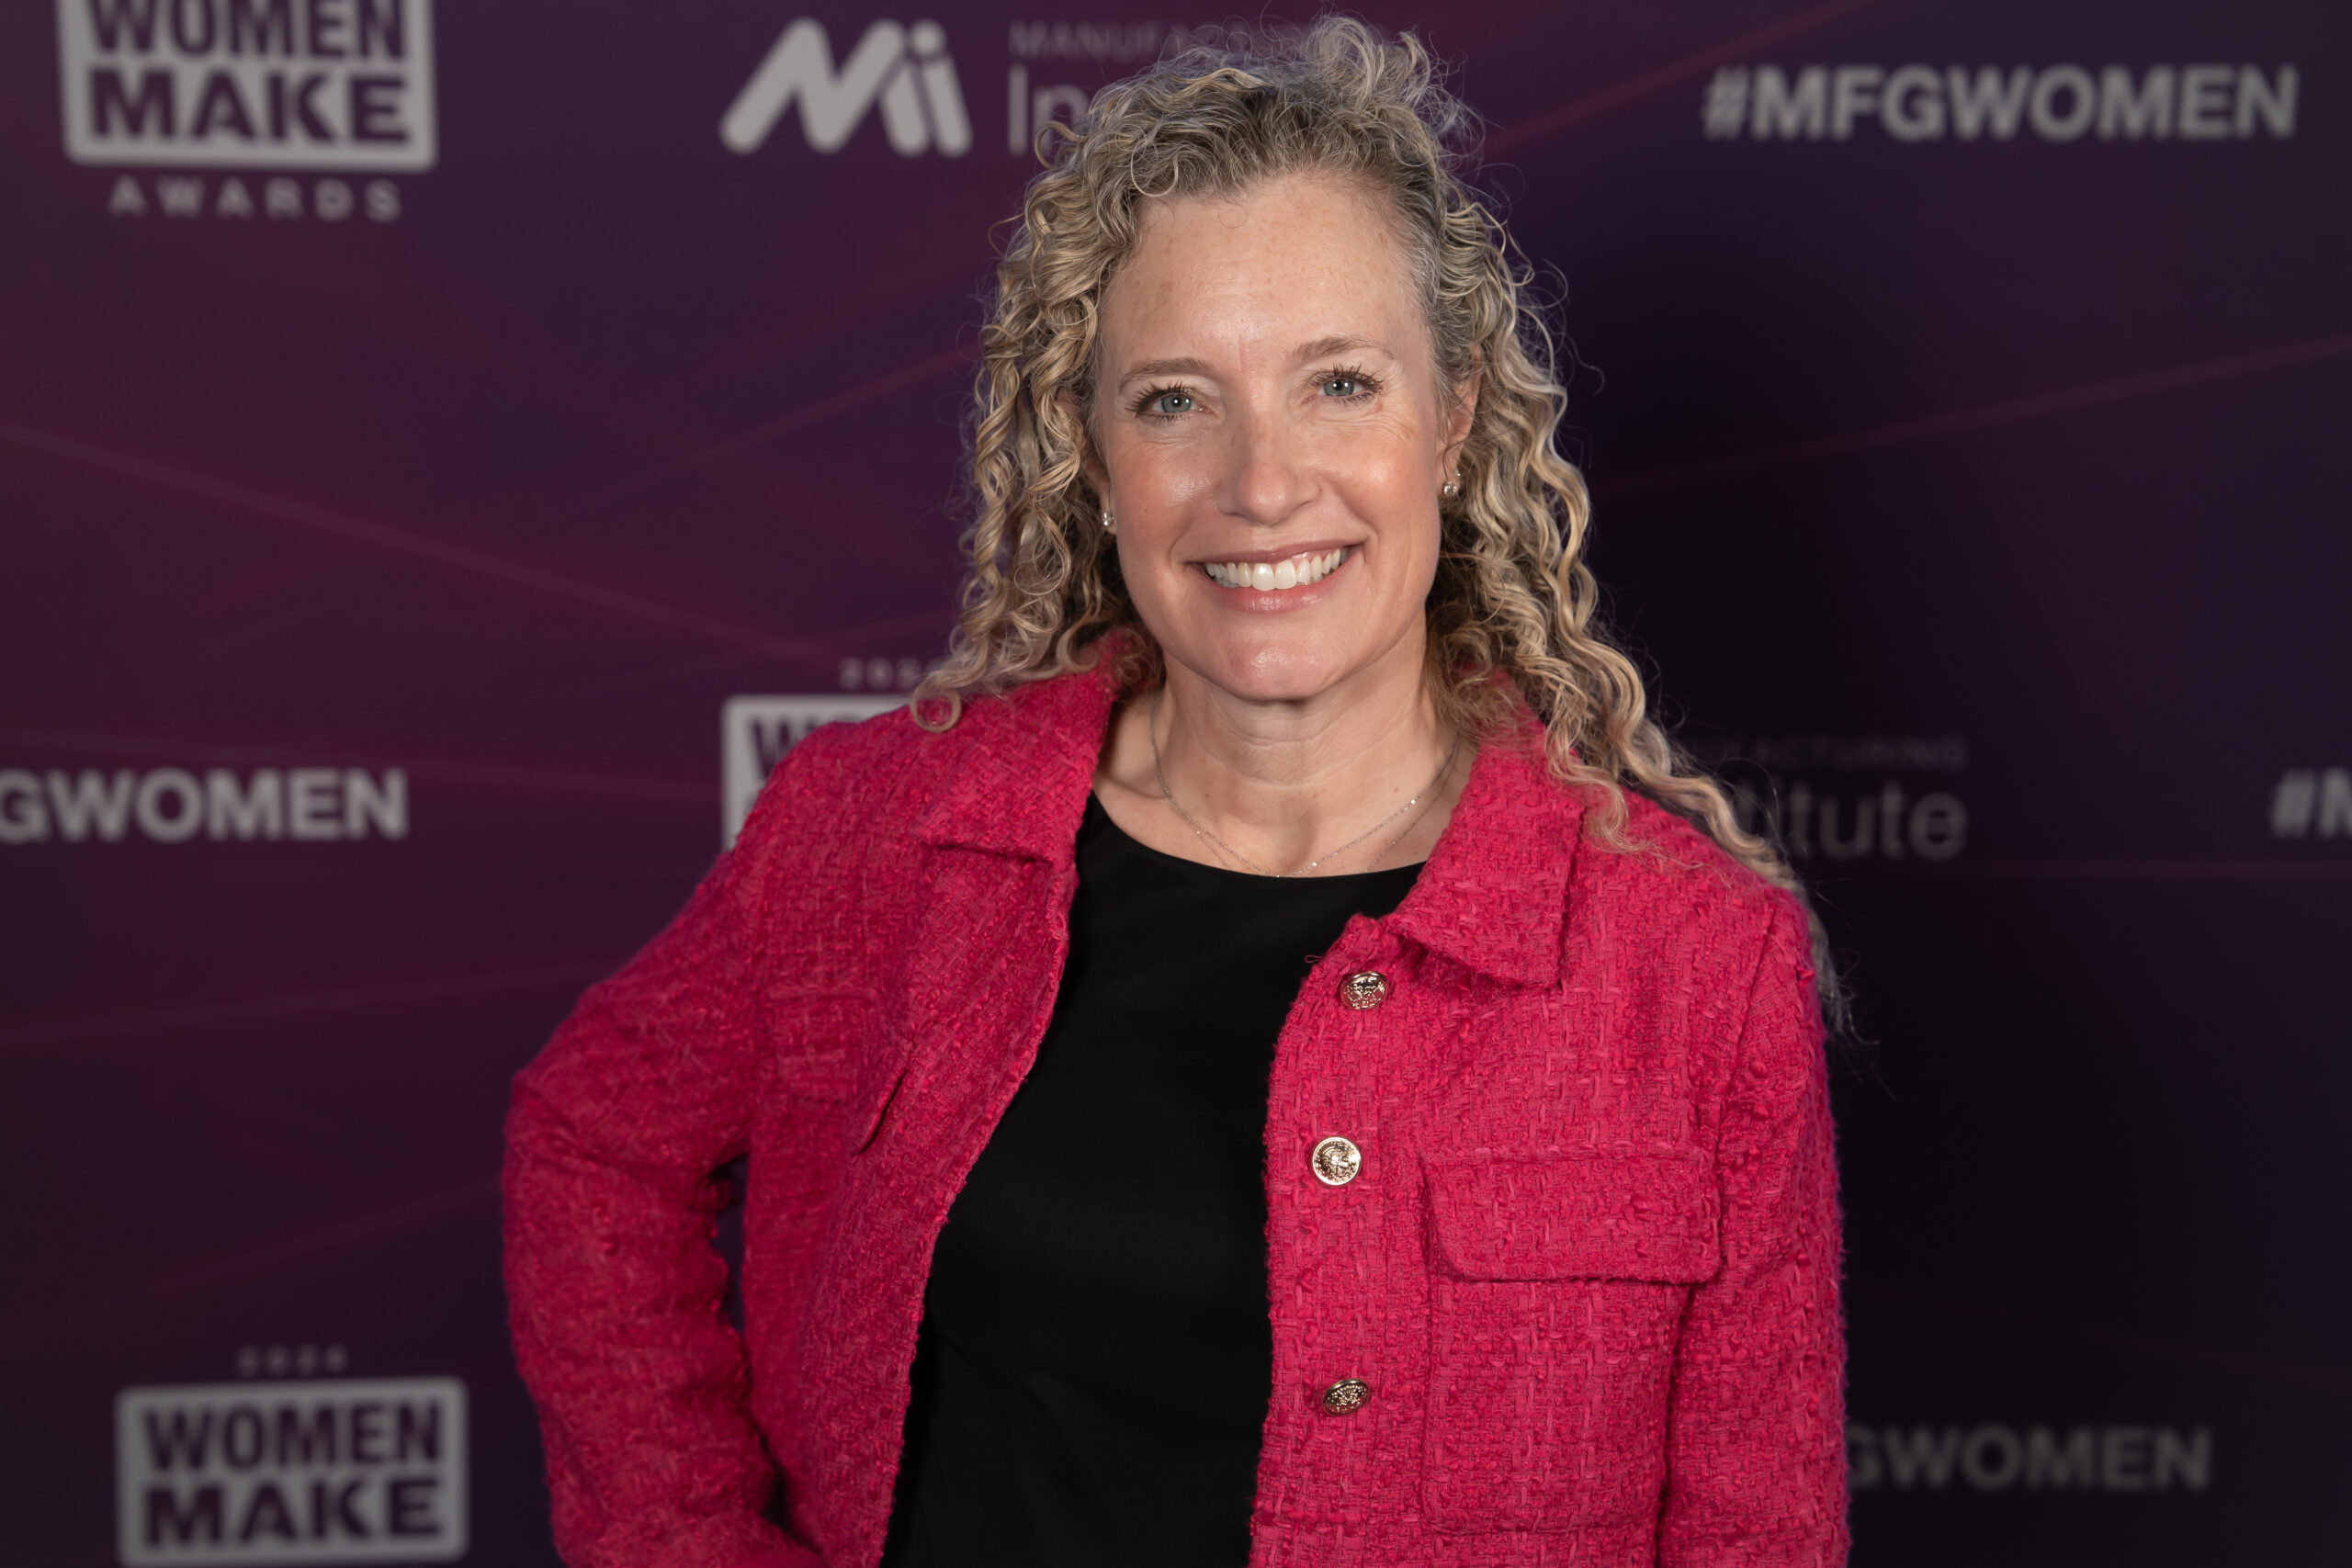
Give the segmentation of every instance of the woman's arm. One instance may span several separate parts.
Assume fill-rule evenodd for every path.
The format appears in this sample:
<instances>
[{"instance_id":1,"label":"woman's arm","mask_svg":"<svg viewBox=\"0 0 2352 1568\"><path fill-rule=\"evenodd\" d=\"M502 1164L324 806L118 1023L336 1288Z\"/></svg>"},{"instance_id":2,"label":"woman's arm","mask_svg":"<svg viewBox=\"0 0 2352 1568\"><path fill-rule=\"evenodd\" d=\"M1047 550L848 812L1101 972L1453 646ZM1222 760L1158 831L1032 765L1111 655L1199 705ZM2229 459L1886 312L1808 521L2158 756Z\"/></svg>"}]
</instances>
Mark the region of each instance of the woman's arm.
<instances>
[{"instance_id":1,"label":"woman's arm","mask_svg":"<svg viewBox=\"0 0 2352 1568\"><path fill-rule=\"evenodd\" d=\"M1658 1559L1669 1568L1843 1564L1848 1548L1843 1402L1844 1342L1839 1300L1840 1228L1822 1029L1804 919L1792 900L1779 899L1755 976L1726 1095L1716 1155L1722 1190L1722 1270L1691 1298L1679 1348L1671 1419L1668 1490Z\"/></svg>"},{"instance_id":2,"label":"woman's arm","mask_svg":"<svg viewBox=\"0 0 2352 1568\"><path fill-rule=\"evenodd\" d=\"M819 1561L763 1517L776 1472L747 1411L748 1372L742 1344L721 1313L728 1270L710 1245L727 1195L716 1172L746 1152L755 1104L778 1088L771 1010L762 1008L753 953L792 935L763 928L776 919L770 890L791 824L811 820L805 795L815 738L790 755L742 833L670 926L618 974L590 990L539 1057L517 1079L507 1125L505 1269L518 1365L539 1406L559 1551L573 1568L800 1568Z\"/></svg>"}]
</instances>

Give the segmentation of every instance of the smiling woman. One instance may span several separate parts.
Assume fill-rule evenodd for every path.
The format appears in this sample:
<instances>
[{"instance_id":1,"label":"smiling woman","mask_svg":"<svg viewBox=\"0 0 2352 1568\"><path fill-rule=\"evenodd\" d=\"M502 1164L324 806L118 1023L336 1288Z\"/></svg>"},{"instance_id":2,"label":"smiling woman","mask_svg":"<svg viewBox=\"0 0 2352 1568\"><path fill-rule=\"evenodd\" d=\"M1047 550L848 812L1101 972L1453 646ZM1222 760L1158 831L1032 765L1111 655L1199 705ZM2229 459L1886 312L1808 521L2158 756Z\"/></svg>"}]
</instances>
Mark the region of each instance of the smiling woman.
<instances>
[{"instance_id":1,"label":"smiling woman","mask_svg":"<svg viewBox=\"0 0 2352 1568\"><path fill-rule=\"evenodd\" d=\"M1394 217L1357 182L1308 167L1225 196L1159 198L1143 210L1134 248L1104 289L1095 360L1102 389L1086 420L1085 479L1117 536L1118 574L1162 664L1169 723L1164 750L1208 825L1182 805L1161 752L1158 705L1129 705L1114 724L1096 787L1105 811L1125 831L1154 848L1264 874L1268 863L1317 871L1370 837L1411 784L1459 750L1428 688L1425 613L1442 546L1438 502L1469 430L1477 388L1442 382ZM1350 869L1424 859L1460 786L1449 766L1430 784L1430 808Z\"/></svg>"},{"instance_id":2,"label":"smiling woman","mask_svg":"<svg viewBox=\"0 0 2352 1568\"><path fill-rule=\"evenodd\" d=\"M1467 122L1417 43L1330 19L1270 53L1187 53L1102 91L1074 129L1057 128L1001 264L979 382L967 601L956 645L907 713L819 731L786 758L730 852L669 931L588 998L516 1088L508 1166L509 1270L518 1351L545 1420L559 1542L575 1563L675 1565L1837 1563L1846 1551L1838 1215L1810 922L1790 875L1647 716L1636 671L1594 626L1582 482L1552 446L1563 398L1499 228L1460 181L1449 140ZM741 1340L724 1325L707 1227L729 1164L748 1156Z\"/></svg>"}]
</instances>

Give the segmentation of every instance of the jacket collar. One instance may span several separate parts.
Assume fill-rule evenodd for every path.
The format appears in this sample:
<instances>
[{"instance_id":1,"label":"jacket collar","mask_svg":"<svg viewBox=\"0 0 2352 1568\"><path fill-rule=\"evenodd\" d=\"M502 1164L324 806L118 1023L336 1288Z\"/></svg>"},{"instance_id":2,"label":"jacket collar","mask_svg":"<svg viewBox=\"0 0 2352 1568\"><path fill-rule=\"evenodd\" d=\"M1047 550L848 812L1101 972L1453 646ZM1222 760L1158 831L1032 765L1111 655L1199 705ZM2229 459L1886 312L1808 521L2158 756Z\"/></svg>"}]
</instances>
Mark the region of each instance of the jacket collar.
<instances>
[{"instance_id":1,"label":"jacket collar","mask_svg":"<svg viewBox=\"0 0 2352 1568\"><path fill-rule=\"evenodd\" d=\"M1521 704L1517 724L1482 744L1452 819L1408 897L1385 922L1391 930L1478 973L1512 984L1547 986L1558 982L1568 880L1581 840L1583 807L1576 794L1550 777L1541 725ZM923 842L1037 859L1067 871L1075 864L1075 840L1117 694L1107 659L1097 669L1043 681L970 703L956 727L957 757L940 790L915 826Z\"/></svg>"},{"instance_id":2,"label":"jacket collar","mask_svg":"<svg viewBox=\"0 0 2352 1568\"><path fill-rule=\"evenodd\" d=\"M1559 981L1568 881L1582 838L1583 807L1577 795L1550 776L1540 723L1521 704L1519 724L1487 738L1474 761L1471 776L1446 828L1408 897L1387 922L1392 930L1477 972L1514 985L1548 986Z\"/></svg>"}]
</instances>

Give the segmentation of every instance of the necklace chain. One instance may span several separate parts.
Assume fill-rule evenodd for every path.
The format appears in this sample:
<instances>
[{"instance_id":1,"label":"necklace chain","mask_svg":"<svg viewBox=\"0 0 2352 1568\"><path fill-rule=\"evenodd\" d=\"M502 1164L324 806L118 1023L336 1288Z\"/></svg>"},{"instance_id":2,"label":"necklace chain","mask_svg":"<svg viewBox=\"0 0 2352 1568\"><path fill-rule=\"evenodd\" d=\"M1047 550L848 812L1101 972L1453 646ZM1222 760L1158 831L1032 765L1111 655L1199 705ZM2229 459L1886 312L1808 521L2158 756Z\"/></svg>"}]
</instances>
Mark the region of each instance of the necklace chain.
<instances>
[{"instance_id":1,"label":"necklace chain","mask_svg":"<svg viewBox=\"0 0 2352 1568\"><path fill-rule=\"evenodd\" d=\"M1317 866L1356 847L1413 808L1449 774L1458 754L1461 738L1458 731L1438 771L1424 788L1386 817L1350 840L1308 862L1300 871L1288 874L1272 872L1259 865L1194 818L1174 797L1165 774L1156 729L1161 690L1155 689L1147 723L1157 780L1166 803L1194 833L1257 874L1281 879L1310 874ZM1426 815L1426 810L1415 816L1373 859L1374 865L1396 849Z\"/></svg>"}]
</instances>

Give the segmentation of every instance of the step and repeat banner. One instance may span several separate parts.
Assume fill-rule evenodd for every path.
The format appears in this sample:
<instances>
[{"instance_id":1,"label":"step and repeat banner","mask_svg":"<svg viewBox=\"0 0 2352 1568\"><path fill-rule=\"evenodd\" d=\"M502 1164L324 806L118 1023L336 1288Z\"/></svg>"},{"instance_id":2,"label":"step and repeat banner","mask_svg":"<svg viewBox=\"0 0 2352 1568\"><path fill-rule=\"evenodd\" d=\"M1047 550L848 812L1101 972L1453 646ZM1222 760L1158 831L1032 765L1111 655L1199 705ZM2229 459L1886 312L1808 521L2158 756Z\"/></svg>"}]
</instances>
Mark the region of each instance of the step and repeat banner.
<instances>
[{"instance_id":1,"label":"step and repeat banner","mask_svg":"<svg viewBox=\"0 0 2352 1568\"><path fill-rule=\"evenodd\" d=\"M889 707L941 650L956 577L956 455L993 226L1013 209L1036 129L1221 17L1134 6L1041 13L981 0L892 14L842 0L23 0L0 16L0 1559L15 1564L551 1563L537 1437L503 1337L494 1179L506 1086L578 994L679 907L777 757L817 725ZM1860 1001L1837 1079L1849 1235L1856 1559L1864 1565L2338 1563L2352 1539L2352 1185L2340 1123L2352 1091L2352 14L2335 0L1696 0L1680 6L1472 0L1372 16L1423 31L1487 120L1487 172L1574 353L1570 444L1592 479L1609 606L1692 748L1719 764L1813 878Z\"/></svg>"}]
</instances>

